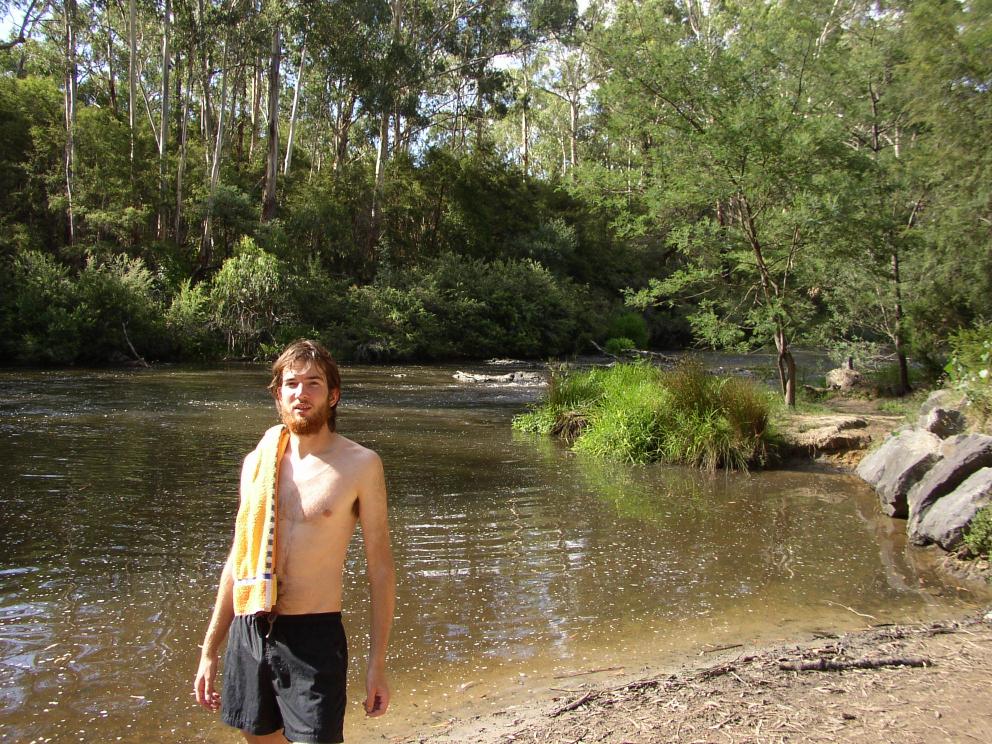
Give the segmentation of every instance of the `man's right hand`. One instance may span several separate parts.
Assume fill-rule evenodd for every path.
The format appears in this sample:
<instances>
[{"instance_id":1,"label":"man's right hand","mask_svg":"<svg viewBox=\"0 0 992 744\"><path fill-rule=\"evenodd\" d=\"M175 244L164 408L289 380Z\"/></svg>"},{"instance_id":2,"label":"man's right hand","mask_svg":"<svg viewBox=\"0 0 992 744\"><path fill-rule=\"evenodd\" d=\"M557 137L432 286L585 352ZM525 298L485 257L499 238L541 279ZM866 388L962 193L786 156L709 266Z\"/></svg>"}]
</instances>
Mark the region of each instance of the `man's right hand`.
<instances>
[{"instance_id":1,"label":"man's right hand","mask_svg":"<svg viewBox=\"0 0 992 744\"><path fill-rule=\"evenodd\" d=\"M219 711L220 706L220 693L213 688L216 676L218 659L216 654L212 655L204 653L201 657L194 684L194 691L197 703L213 712Z\"/></svg>"}]
</instances>

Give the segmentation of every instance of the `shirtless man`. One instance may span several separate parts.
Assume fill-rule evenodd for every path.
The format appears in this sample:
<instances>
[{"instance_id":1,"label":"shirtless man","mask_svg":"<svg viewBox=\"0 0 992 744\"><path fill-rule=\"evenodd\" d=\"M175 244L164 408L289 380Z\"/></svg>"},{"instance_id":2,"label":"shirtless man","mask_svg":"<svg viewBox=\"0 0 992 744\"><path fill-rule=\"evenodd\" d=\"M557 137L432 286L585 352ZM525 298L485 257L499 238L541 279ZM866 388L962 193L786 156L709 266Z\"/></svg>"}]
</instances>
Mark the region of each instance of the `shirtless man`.
<instances>
[{"instance_id":1,"label":"shirtless man","mask_svg":"<svg viewBox=\"0 0 992 744\"><path fill-rule=\"evenodd\" d=\"M361 523L371 595L371 625L364 708L368 716L381 716L391 700L385 672L386 651L394 610L394 570L388 534L386 489L381 461L375 453L335 433L335 415L340 393L340 377L334 360L321 345L308 340L291 343L274 364L270 389L283 424L291 435L279 468L275 561L278 589L273 612L238 616L234 611L233 547L223 570L213 613L206 633L194 686L197 702L213 712L221 708L223 721L241 730L247 742L342 742L348 648L341 625L342 581L347 548L357 523ZM245 458L241 478L241 499L245 499L261 446ZM214 688L219 648L231 629L225 660L223 696Z\"/></svg>"}]
</instances>

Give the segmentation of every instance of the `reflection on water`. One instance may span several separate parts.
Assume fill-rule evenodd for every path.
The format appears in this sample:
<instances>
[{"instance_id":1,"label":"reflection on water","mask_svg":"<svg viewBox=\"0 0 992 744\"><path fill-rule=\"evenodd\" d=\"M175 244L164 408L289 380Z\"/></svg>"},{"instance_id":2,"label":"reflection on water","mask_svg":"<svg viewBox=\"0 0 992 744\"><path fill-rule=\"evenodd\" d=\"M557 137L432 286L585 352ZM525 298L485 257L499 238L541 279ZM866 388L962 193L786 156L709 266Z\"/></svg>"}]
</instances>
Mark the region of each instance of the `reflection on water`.
<instances>
[{"instance_id":1,"label":"reflection on water","mask_svg":"<svg viewBox=\"0 0 992 744\"><path fill-rule=\"evenodd\" d=\"M576 457L546 439L511 432L508 419L536 394L533 390L456 385L448 368L345 369L341 432L379 451L386 463L399 579L397 615L391 658L396 695L392 726L440 712L460 692L525 684L551 669L591 668L654 649L686 649L705 637L751 638L771 629L839 626L851 608L880 620L913 618L952 601L919 591L922 576L906 560L901 532L879 515L866 488L848 475L794 472L712 476L678 468L609 466ZM190 370L176 369L124 372L3 371L0 375L0 523L4 528L0 586L0 740L236 741L236 737L191 703L191 679L221 564L231 539L239 462L274 418L262 369ZM367 605L358 543L350 552L345 604L353 651L362 648ZM352 705L349 740L374 739L356 713ZM361 701L361 663L352 665L353 700Z\"/></svg>"}]
</instances>

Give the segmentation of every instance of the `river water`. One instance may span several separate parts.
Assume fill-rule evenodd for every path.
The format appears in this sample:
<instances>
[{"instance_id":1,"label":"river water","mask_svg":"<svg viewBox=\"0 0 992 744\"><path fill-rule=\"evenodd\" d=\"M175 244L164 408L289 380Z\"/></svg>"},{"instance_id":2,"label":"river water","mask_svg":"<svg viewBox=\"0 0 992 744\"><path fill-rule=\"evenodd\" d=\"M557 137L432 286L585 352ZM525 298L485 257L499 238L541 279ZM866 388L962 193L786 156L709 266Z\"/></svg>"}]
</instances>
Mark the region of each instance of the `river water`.
<instances>
[{"instance_id":1,"label":"river water","mask_svg":"<svg viewBox=\"0 0 992 744\"><path fill-rule=\"evenodd\" d=\"M390 660L394 702L390 715L372 722L361 717L367 601L359 539L349 554L344 603L352 657L348 741L371 743L438 726L451 716L493 707L561 685L591 671L636 674L645 664L691 656L725 644L763 642L884 622L916 620L964 610L983 599L943 583L906 546L901 524L881 516L867 487L851 475L806 470L712 476L678 468L610 466L576 457L549 440L510 431L511 416L541 395L538 389L457 384L448 366L345 368L339 431L379 452L387 469L399 597ZM0 557L0 741L239 741L238 737L193 703L190 687L219 572L231 538L240 460L275 419L263 368L196 369L165 368L129 371L0 371Z\"/></svg>"}]
</instances>

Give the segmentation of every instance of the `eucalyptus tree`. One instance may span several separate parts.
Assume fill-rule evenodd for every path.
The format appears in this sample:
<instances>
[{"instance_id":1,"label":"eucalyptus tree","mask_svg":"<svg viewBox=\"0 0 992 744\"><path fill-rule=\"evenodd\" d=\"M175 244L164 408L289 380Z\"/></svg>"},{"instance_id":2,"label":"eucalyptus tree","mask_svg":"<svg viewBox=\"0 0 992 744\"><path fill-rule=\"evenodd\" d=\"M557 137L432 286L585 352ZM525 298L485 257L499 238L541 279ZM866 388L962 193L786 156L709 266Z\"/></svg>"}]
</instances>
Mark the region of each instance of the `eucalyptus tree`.
<instances>
[{"instance_id":1,"label":"eucalyptus tree","mask_svg":"<svg viewBox=\"0 0 992 744\"><path fill-rule=\"evenodd\" d=\"M849 171L858 166L823 93L809 85L817 67L827 64L835 51L821 39L833 15L819 7L788 3L733 6L662 2L617 2L615 22L591 43L602 65L611 71L597 95L616 131L635 134L645 178L640 190L647 212L679 255L680 268L630 296L632 302L643 307L693 295L695 305L690 318L696 336L715 346L754 347L773 341L776 348L781 385L786 404L795 405L797 374L792 345L814 319L817 259L832 248L835 231L842 226Z\"/></svg>"},{"instance_id":2,"label":"eucalyptus tree","mask_svg":"<svg viewBox=\"0 0 992 744\"><path fill-rule=\"evenodd\" d=\"M894 392L902 395L910 390L908 352L907 297L912 297L924 244L918 228L920 213L927 199L927 187L914 172L913 161L923 130L908 108L912 93L902 69L905 59L902 12L894 6L880 8L871 3L854 0L842 6L846 10L842 33L836 30L838 54L828 72L814 82L822 90L832 90L834 114L846 129L849 148L862 155L863 172L852 175L848 185L858 193L847 216L847 230L838 236L836 254L827 268L829 279L823 282L824 297L832 317L832 332L845 339L879 341L892 345L898 369L898 380Z\"/></svg>"},{"instance_id":3,"label":"eucalyptus tree","mask_svg":"<svg viewBox=\"0 0 992 744\"><path fill-rule=\"evenodd\" d=\"M988 145L992 130L992 1L918 0L909 4L904 15L905 57L899 72L906 78L908 109L922 132L919 143L910 152L912 169L926 189L916 219L928 245L920 272L920 285L911 304L915 347L939 356L941 340L953 329L989 316L989 298L992 294L992 150Z\"/></svg>"}]
</instances>

